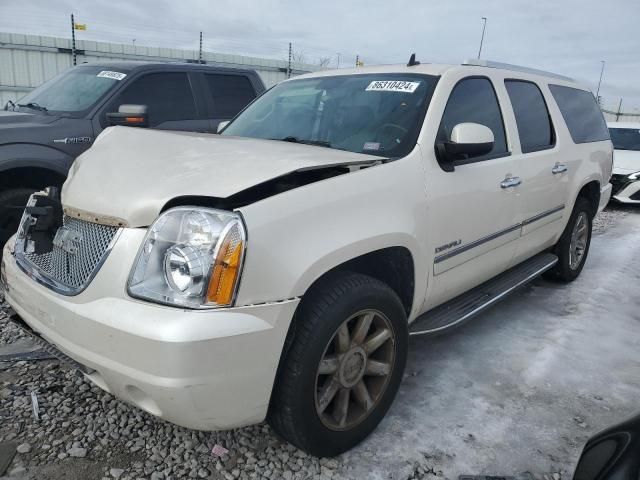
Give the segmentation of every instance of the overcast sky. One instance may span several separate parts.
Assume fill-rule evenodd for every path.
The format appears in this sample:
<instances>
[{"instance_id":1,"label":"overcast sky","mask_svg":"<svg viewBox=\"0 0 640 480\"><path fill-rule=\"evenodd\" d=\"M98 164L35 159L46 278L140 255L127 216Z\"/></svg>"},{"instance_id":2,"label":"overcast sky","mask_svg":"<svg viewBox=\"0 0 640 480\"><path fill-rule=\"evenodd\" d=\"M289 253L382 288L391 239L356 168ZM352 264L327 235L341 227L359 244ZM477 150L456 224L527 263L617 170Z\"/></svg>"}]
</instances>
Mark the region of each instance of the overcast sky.
<instances>
[{"instance_id":1,"label":"overcast sky","mask_svg":"<svg viewBox=\"0 0 640 480\"><path fill-rule=\"evenodd\" d=\"M88 24L88 31L78 33L81 38L144 45L173 46L180 48L198 49L198 31L204 31L205 49L231 53L286 58L288 42L293 42L295 53L302 53L307 61L317 63L321 57L331 57L331 66L336 66L339 52L341 66L353 64L357 53L366 64L406 62L411 52L416 52L420 61L455 63L477 56L482 29L482 16L488 19L482 58L550 70L579 79L596 91L602 60L607 60L600 92L607 105L616 105L623 96L623 106L640 108L640 0L397 0L389 1L367 0L283 0L279 1L197 0L25 0L0 0L0 31L69 37L69 13L76 13L76 22Z\"/></svg>"}]
</instances>

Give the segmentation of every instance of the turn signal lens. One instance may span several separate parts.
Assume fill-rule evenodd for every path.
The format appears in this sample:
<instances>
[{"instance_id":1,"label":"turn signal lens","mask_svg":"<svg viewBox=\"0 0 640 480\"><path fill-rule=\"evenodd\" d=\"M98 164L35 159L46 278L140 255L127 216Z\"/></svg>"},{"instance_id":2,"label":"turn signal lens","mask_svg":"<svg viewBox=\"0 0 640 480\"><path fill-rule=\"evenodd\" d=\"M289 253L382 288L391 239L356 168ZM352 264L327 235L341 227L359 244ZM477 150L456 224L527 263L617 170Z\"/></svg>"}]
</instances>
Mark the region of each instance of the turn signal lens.
<instances>
[{"instance_id":1,"label":"turn signal lens","mask_svg":"<svg viewBox=\"0 0 640 480\"><path fill-rule=\"evenodd\" d=\"M244 254L244 235L238 222L230 224L230 225L216 254L213 265L206 297L207 303L212 303L221 306L230 306L233 302L238 282Z\"/></svg>"}]
</instances>

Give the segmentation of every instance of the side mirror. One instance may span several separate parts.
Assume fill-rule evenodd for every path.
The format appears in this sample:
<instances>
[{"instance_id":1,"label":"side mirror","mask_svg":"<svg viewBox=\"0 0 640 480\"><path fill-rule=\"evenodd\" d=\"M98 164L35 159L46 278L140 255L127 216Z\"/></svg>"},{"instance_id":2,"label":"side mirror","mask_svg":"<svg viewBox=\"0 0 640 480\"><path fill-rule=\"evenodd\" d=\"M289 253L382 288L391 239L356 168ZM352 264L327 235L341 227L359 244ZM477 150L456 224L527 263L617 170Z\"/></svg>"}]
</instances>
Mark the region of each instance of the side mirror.
<instances>
[{"instance_id":1,"label":"side mirror","mask_svg":"<svg viewBox=\"0 0 640 480\"><path fill-rule=\"evenodd\" d=\"M106 117L109 125L114 126L119 125L123 126L146 127L148 123L147 105L142 105L125 104L120 105L117 113L107 113Z\"/></svg>"},{"instance_id":2,"label":"side mirror","mask_svg":"<svg viewBox=\"0 0 640 480\"><path fill-rule=\"evenodd\" d=\"M454 161L488 154L493 149L494 141L494 136L492 130L483 125L475 123L460 123L455 126L451 133L449 141L442 142L438 142L436 146L439 159L443 164L443 168L447 171L453 171L454 167L453 163Z\"/></svg>"},{"instance_id":3,"label":"side mirror","mask_svg":"<svg viewBox=\"0 0 640 480\"><path fill-rule=\"evenodd\" d=\"M218 134L222 132L226 126L231 122L229 121L223 121L219 123L217 127L217 132Z\"/></svg>"}]
</instances>

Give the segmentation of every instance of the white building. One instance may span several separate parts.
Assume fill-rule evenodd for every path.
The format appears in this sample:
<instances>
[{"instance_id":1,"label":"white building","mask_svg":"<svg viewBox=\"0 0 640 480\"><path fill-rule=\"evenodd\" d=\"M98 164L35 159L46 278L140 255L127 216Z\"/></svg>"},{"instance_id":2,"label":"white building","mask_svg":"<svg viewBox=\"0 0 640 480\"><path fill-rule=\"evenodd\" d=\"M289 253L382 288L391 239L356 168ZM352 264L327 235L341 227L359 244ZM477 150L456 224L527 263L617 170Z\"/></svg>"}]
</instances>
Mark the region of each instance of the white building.
<instances>
[{"instance_id":1,"label":"white building","mask_svg":"<svg viewBox=\"0 0 640 480\"><path fill-rule=\"evenodd\" d=\"M0 109L9 100L15 101L34 88L73 65L70 39L0 32ZM172 62L198 62L198 51L128 45L82 40L76 40L77 64L115 60L134 60ZM203 60L208 64L231 67L247 68L257 71L268 87L287 78L288 61L207 52L203 52ZM320 66L316 65L293 63L292 68L292 75L318 70Z\"/></svg>"}]
</instances>

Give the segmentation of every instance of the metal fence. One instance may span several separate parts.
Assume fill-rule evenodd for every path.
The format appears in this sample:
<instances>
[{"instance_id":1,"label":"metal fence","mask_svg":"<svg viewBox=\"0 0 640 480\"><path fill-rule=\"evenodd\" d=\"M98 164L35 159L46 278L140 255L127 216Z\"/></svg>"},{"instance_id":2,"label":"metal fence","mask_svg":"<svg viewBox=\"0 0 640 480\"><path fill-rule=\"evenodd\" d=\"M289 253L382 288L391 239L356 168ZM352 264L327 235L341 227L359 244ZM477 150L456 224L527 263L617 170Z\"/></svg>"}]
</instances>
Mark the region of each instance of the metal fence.
<instances>
[{"instance_id":1,"label":"metal fence","mask_svg":"<svg viewBox=\"0 0 640 480\"><path fill-rule=\"evenodd\" d=\"M15 101L33 89L59 73L72 66L71 39L63 38L7 33L0 32L0 109L9 100ZM76 40L77 64L115 60L128 60L168 62L182 62L199 63L199 51L129 45L82 40ZM268 87L287 78L288 61L209 52L205 51L202 58L205 63L221 66L252 69L258 73ZM321 69L318 65L299 63L292 63L291 74L296 75Z\"/></svg>"},{"instance_id":2,"label":"metal fence","mask_svg":"<svg viewBox=\"0 0 640 480\"><path fill-rule=\"evenodd\" d=\"M640 112L628 112L614 111L603 108L602 111L607 122L640 122Z\"/></svg>"}]
</instances>

